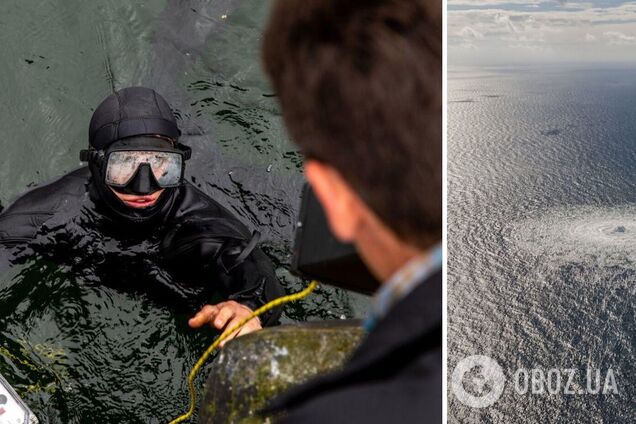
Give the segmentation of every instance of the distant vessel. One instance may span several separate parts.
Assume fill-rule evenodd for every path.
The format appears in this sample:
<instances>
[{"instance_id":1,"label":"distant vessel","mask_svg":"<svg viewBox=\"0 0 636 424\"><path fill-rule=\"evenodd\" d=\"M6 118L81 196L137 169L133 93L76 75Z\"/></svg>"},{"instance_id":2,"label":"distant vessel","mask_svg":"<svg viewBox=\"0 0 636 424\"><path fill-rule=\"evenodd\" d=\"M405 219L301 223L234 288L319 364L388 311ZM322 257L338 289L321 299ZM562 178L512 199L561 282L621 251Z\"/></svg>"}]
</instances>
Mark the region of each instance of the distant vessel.
<instances>
[{"instance_id":1,"label":"distant vessel","mask_svg":"<svg viewBox=\"0 0 636 424\"><path fill-rule=\"evenodd\" d=\"M38 419L4 378L0 375L0 424L38 424Z\"/></svg>"}]
</instances>

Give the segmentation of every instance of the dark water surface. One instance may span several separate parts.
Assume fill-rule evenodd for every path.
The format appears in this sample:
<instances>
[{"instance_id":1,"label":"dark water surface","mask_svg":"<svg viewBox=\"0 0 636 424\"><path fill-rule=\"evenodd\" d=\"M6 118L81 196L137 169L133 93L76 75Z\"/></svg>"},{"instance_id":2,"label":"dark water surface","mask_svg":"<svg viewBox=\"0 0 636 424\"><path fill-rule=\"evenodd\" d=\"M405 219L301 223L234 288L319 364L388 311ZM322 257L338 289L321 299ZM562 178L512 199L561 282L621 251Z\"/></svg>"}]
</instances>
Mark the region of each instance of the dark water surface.
<instances>
[{"instance_id":1,"label":"dark water surface","mask_svg":"<svg viewBox=\"0 0 636 424\"><path fill-rule=\"evenodd\" d=\"M264 249L277 265L277 273L289 293L300 289L306 283L288 274L291 243L302 181L301 158L287 139L276 101L260 69L259 46L269 3L260 0L236 1L108 1L104 2L11 0L3 2L0 17L0 125L3 135L0 140L0 205L7 206L19 193L80 166L77 152L87 145L87 127L93 108L113 90L133 85L148 85L164 95L175 110L184 134L183 141L195 150L187 170L188 179L233 211L250 227L262 232ZM38 259L0 274L0 373L6 377L34 410L42 423L84 423L165 422L184 411L188 402L185 378L190 368L213 337L212 331L190 331L186 317L138 292L132 293L87 281L51 263ZM367 299L324 286L305 303L285 307L284 322L321 318L363 317Z\"/></svg>"},{"instance_id":2,"label":"dark water surface","mask_svg":"<svg viewBox=\"0 0 636 424\"><path fill-rule=\"evenodd\" d=\"M449 389L449 423L549 423L632 423L636 416L636 363L636 321L634 313L636 280L636 66L587 68L544 68L496 70L454 69L449 75L449 188L448 258L449 370L468 355L488 355L500 364L507 379L502 398L482 410L463 405ZM612 368L619 394L517 394L511 384L511 375L518 369L576 369L578 389L586 388L586 369L600 369L603 379Z\"/></svg>"}]
</instances>

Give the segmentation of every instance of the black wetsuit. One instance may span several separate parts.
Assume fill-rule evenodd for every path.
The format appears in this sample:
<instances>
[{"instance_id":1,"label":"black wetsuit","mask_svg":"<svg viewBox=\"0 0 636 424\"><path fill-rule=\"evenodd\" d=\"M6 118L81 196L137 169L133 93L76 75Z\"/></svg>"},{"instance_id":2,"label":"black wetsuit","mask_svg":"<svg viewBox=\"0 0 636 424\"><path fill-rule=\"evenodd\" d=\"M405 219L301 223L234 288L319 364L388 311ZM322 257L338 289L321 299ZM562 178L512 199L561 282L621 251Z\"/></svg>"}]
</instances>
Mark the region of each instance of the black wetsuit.
<instances>
[{"instance_id":1,"label":"black wetsuit","mask_svg":"<svg viewBox=\"0 0 636 424\"><path fill-rule=\"evenodd\" d=\"M318 377L292 388L277 399L272 400L265 412L278 414L285 412L279 420L273 420L278 424L342 424L357 423L384 424L388 423L413 424L442 422L442 274L441 270L420 283L406 296L393 306L385 317L381 319L341 369Z\"/></svg>"},{"instance_id":2,"label":"black wetsuit","mask_svg":"<svg viewBox=\"0 0 636 424\"><path fill-rule=\"evenodd\" d=\"M84 167L72 172L54 182L26 193L0 214L0 258L13 264L26 262L32 259L51 261L63 271L85 281L111 285L144 293L178 308L197 308L203 304L232 299L254 309L281 295L283 291L275 275L271 261L256 245L258 238L221 205L187 182L175 189L166 190L165 196L152 220L141 222L131 222L124 219L101 201L88 168ZM276 322L280 313L276 311L261 318L264 325L270 325Z\"/></svg>"}]
</instances>

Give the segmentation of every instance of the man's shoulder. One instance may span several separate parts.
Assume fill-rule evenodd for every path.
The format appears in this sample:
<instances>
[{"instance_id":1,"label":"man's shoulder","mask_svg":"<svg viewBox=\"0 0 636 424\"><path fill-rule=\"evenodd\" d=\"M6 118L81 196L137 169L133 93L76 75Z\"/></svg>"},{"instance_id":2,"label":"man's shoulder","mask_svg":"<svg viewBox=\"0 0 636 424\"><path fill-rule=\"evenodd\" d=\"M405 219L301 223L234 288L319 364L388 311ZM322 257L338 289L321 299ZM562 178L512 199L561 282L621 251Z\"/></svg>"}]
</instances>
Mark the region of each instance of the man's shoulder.
<instances>
[{"instance_id":1,"label":"man's shoulder","mask_svg":"<svg viewBox=\"0 0 636 424\"><path fill-rule=\"evenodd\" d=\"M267 411L289 410L289 418L282 423L347 422L419 422L423 419L441 419L441 378L442 360L441 354L442 338L441 272L437 272L423 281L408 295L395 305L387 315L367 337L346 365L338 372L317 378L290 391L272 403ZM404 418L396 420L396 416Z\"/></svg>"},{"instance_id":2,"label":"man's shoulder","mask_svg":"<svg viewBox=\"0 0 636 424\"><path fill-rule=\"evenodd\" d=\"M61 177L54 181L35 188L25 193L18 198L5 210L0 215L0 242L9 243L16 243L28 241L35 235L40 227L49 219L75 199L80 198L86 191L85 184L90 173L86 167L75 170Z\"/></svg>"},{"instance_id":3,"label":"man's shoulder","mask_svg":"<svg viewBox=\"0 0 636 424\"><path fill-rule=\"evenodd\" d=\"M309 396L307 401L290 410L280 424L304 423L351 423L355 422L378 423L396 422L405 423L440 422L442 413L442 394L441 390L442 378L440 365L442 358L441 345L434 349L422 352L406 365L402 372L385 376L380 375L366 377L350 378L346 383L322 392L315 396ZM375 366L393 368L393 364L379 362Z\"/></svg>"},{"instance_id":4,"label":"man's shoulder","mask_svg":"<svg viewBox=\"0 0 636 424\"><path fill-rule=\"evenodd\" d=\"M353 356L351 362L360 366L370 363L377 359L401 350L405 347L425 339L422 348L438 345L441 346L442 340L440 331L442 319L442 273L440 269L419 283L415 287L409 294L392 306L388 313L377 325ZM438 340L432 337L440 332Z\"/></svg>"}]
</instances>

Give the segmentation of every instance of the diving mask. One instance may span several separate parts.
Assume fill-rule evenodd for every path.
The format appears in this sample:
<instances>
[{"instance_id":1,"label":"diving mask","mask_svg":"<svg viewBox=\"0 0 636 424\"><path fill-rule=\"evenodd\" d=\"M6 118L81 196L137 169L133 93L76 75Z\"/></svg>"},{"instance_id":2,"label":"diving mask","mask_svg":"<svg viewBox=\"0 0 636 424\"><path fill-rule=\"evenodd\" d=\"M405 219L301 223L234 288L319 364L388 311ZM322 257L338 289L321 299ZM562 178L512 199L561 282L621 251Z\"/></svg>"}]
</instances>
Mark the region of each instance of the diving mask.
<instances>
[{"instance_id":1,"label":"diving mask","mask_svg":"<svg viewBox=\"0 0 636 424\"><path fill-rule=\"evenodd\" d=\"M178 153L158 151L115 151L109 153L106 159L106 170L104 174L104 182L108 185L115 188L121 188L126 187L139 171L141 166L147 164L158 186L162 188L174 187L180 184L183 176L184 166L183 155Z\"/></svg>"},{"instance_id":2,"label":"diving mask","mask_svg":"<svg viewBox=\"0 0 636 424\"><path fill-rule=\"evenodd\" d=\"M119 191L135 194L146 194L164 188L176 187L182 184L186 160L190 158L191 152L190 148L181 144L176 144L173 148L173 143L162 139L151 137L136 137L118 141L105 151L91 149L82 151L80 156L81 160L95 162L102 169L103 183Z\"/></svg>"}]
</instances>

